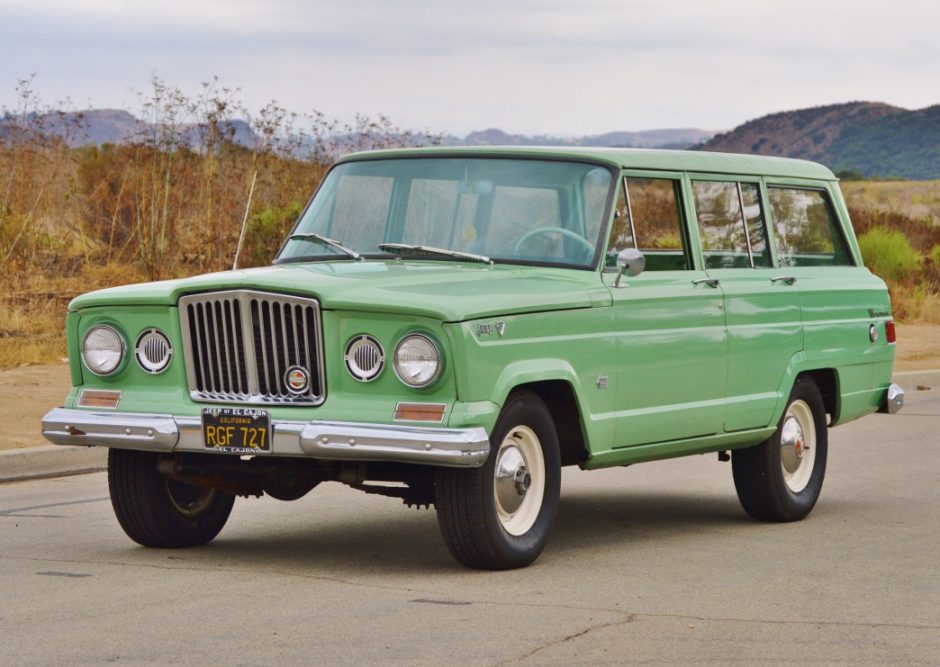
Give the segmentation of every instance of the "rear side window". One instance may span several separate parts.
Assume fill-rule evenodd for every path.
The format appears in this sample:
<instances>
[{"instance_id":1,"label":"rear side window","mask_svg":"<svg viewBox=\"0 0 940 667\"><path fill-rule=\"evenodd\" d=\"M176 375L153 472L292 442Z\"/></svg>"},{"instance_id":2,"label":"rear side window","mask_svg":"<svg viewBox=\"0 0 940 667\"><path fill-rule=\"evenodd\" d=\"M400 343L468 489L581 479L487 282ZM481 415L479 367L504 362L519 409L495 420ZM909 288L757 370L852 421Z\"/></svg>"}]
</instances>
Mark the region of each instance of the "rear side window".
<instances>
[{"instance_id":1,"label":"rear side window","mask_svg":"<svg viewBox=\"0 0 940 667\"><path fill-rule=\"evenodd\" d=\"M617 253L621 250L632 247L643 251L646 261L646 271L669 270L684 270L690 267L682 231L682 221L679 192L679 182L674 179L626 177L621 193L608 252L608 266L615 267Z\"/></svg>"},{"instance_id":2,"label":"rear side window","mask_svg":"<svg viewBox=\"0 0 940 667\"><path fill-rule=\"evenodd\" d=\"M778 259L780 266L832 266L855 265L838 225L830 202L825 191L771 186L768 191L776 236Z\"/></svg>"},{"instance_id":3,"label":"rear side window","mask_svg":"<svg viewBox=\"0 0 940 667\"><path fill-rule=\"evenodd\" d=\"M713 181L693 181L693 196L701 237L706 268L735 268L768 267L770 263L758 185L751 183L744 183Z\"/></svg>"}]
</instances>

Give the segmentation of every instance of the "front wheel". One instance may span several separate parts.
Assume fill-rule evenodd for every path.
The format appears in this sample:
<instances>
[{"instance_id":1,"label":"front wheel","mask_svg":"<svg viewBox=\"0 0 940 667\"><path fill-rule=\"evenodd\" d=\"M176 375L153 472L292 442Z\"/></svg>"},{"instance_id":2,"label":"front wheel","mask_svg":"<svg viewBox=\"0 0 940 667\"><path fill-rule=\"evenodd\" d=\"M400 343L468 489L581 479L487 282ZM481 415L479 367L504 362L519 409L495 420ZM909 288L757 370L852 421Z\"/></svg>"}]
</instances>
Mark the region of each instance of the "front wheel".
<instances>
[{"instance_id":1,"label":"front wheel","mask_svg":"<svg viewBox=\"0 0 940 667\"><path fill-rule=\"evenodd\" d=\"M184 483L162 475L157 469L158 455L147 452L111 449L108 458L108 478L111 501L116 516L125 533L136 542L147 547L174 548L202 545L212 540L226 523L234 503L234 496L216 490Z\"/></svg>"},{"instance_id":2,"label":"front wheel","mask_svg":"<svg viewBox=\"0 0 940 667\"><path fill-rule=\"evenodd\" d=\"M440 469L436 482L436 506L439 525L448 548L457 560L468 567L499 570L523 567L533 562L542 552L554 522L560 490L560 458L558 438L551 415L541 398L529 392L518 392L508 399L490 438L491 452L484 466L476 469Z\"/></svg>"},{"instance_id":3,"label":"front wheel","mask_svg":"<svg viewBox=\"0 0 940 667\"><path fill-rule=\"evenodd\" d=\"M785 522L803 519L813 508L820 494L826 467L828 442L825 409L819 390L812 380L802 378L797 380L777 429L770 438L757 446L732 451L733 478L739 499L746 512L756 520Z\"/></svg>"}]
</instances>

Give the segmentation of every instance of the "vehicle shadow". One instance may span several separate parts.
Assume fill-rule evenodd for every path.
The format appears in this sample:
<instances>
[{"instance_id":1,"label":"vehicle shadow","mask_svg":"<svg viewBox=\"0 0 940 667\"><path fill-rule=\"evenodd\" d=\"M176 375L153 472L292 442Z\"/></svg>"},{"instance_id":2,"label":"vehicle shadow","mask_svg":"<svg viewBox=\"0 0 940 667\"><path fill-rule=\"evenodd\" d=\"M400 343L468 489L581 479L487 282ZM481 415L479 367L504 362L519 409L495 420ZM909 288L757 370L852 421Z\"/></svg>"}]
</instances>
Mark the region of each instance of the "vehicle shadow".
<instances>
[{"instance_id":1,"label":"vehicle shadow","mask_svg":"<svg viewBox=\"0 0 940 667\"><path fill-rule=\"evenodd\" d=\"M434 510L392 509L377 514L363 514L350 521L347 513L343 519L312 512L305 521L280 521L275 525L253 525L222 532L214 542L204 547L182 551L160 551L177 561L205 561L222 566L301 573L318 576L379 573L404 575L433 572L468 572L449 555L440 535ZM631 553L665 540L671 541L671 546L681 548L681 541L699 539L702 533L717 530L746 530L755 525L740 508L734 496L624 491L563 493L548 550L554 558L590 557L590 552L600 548L621 550L624 558L629 558Z\"/></svg>"}]
</instances>

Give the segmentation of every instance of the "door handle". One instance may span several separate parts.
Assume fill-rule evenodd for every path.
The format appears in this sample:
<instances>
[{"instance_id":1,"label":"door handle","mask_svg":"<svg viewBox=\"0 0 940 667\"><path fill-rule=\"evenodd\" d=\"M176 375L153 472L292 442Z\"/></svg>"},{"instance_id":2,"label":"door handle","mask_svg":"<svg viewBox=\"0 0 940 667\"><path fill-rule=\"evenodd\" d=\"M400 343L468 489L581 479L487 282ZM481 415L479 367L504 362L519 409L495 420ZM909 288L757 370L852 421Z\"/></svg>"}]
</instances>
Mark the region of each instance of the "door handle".
<instances>
[{"instance_id":1,"label":"door handle","mask_svg":"<svg viewBox=\"0 0 940 667\"><path fill-rule=\"evenodd\" d=\"M776 277L773 277L769 279L773 283L779 282L783 282L788 285L793 285L798 279L794 276L780 276Z\"/></svg>"},{"instance_id":2,"label":"door handle","mask_svg":"<svg viewBox=\"0 0 940 667\"><path fill-rule=\"evenodd\" d=\"M705 284L713 288L718 288L720 281L715 278L703 278L701 279L696 279L691 281L692 285Z\"/></svg>"}]
</instances>

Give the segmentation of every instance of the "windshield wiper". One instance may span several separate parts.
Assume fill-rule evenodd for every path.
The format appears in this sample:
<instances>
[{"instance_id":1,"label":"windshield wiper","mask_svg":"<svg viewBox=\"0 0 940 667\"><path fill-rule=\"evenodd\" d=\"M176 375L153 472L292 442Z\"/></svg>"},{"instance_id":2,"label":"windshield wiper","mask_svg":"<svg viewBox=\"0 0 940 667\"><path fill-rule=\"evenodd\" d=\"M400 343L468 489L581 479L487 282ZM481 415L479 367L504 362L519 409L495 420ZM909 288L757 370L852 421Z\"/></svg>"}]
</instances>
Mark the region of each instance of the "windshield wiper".
<instances>
[{"instance_id":1,"label":"windshield wiper","mask_svg":"<svg viewBox=\"0 0 940 667\"><path fill-rule=\"evenodd\" d=\"M378 248L384 251L388 251L400 253L407 253L433 255L449 257L490 264L494 263L491 258L482 255L422 245L398 243L379 243Z\"/></svg>"},{"instance_id":2,"label":"windshield wiper","mask_svg":"<svg viewBox=\"0 0 940 667\"><path fill-rule=\"evenodd\" d=\"M331 248L335 249L348 256L356 260L362 261L364 258L357 252L343 245L337 241L316 233L309 232L292 234L288 240L311 240L319 242Z\"/></svg>"}]
</instances>

